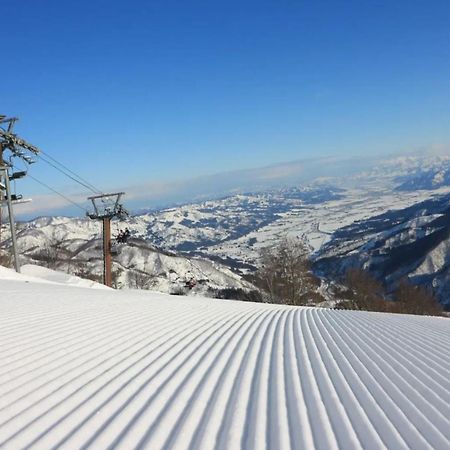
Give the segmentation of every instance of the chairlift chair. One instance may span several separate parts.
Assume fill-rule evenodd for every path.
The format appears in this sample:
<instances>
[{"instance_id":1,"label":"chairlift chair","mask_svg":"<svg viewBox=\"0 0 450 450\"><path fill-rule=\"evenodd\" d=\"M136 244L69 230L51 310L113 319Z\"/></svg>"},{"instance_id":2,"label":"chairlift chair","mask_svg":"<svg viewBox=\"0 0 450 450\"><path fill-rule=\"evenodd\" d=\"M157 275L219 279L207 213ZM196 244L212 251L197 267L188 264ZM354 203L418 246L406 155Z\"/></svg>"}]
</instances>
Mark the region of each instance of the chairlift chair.
<instances>
[{"instance_id":1,"label":"chairlift chair","mask_svg":"<svg viewBox=\"0 0 450 450\"><path fill-rule=\"evenodd\" d=\"M27 155L22 156L22 158L29 164L33 164L37 161L31 157Z\"/></svg>"},{"instance_id":2,"label":"chairlift chair","mask_svg":"<svg viewBox=\"0 0 450 450\"><path fill-rule=\"evenodd\" d=\"M113 255L117 255L119 253L118 250L118 244L116 240L112 241L111 242L110 253Z\"/></svg>"},{"instance_id":3,"label":"chairlift chair","mask_svg":"<svg viewBox=\"0 0 450 450\"><path fill-rule=\"evenodd\" d=\"M17 172L13 172L9 177L10 181L23 178L24 177L28 174L27 173L26 171L19 171Z\"/></svg>"}]
</instances>

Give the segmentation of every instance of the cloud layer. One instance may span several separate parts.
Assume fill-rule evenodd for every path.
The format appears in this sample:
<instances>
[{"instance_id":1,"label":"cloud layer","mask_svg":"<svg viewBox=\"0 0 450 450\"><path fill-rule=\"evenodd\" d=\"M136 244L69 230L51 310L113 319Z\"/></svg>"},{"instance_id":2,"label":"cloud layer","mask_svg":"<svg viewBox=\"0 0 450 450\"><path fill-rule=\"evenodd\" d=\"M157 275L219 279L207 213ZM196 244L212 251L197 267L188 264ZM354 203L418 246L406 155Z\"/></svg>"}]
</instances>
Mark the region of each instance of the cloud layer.
<instances>
[{"instance_id":1,"label":"cloud layer","mask_svg":"<svg viewBox=\"0 0 450 450\"><path fill-rule=\"evenodd\" d=\"M318 180L331 183L337 178L348 177L369 170L386 158L350 157L325 157L299 160L252 169L224 172L211 175L179 180L169 180L165 182L154 182L150 180L127 186L117 186L113 188L127 193L124 199L127 209L138 210L165 207L170 205L205 199L215 198L232 194L253 192L276 188L304 185ZM83 215L83 211L70 204L65 200L53 194L34 196L33 202L16 206L16 212L21 218L47 214L76 215ZM86 200L87 195L77 192L65 194L77 203L90 208ZM443 153L446 149L433 149Z\"/></svg>"}]
</instances>

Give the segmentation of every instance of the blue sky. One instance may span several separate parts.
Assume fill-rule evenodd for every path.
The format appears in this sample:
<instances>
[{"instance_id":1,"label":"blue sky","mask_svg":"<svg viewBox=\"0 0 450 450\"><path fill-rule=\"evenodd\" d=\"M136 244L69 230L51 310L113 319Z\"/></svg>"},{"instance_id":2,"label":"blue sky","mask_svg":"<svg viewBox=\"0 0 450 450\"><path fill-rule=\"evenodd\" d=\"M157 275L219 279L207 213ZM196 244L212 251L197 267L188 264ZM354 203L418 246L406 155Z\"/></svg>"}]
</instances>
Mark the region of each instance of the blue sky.
<instances>
[{"instance_id":1,"label":"blue sky","mask_svg":"<svg viewBox=\"0 0 450 450\"><path fill-rule=\"evenodd\" d=\"M264 166L292 160L325 156L376 155L450 143L450 1L417 0L375 1L366 0L190 1L87 1L67 2L42 0L2 3L2 36L3 52L0 91L1 114L20 116L17 132L104 190L150 182L164 184L217 173ZM33 175L67 192L75 187L41 162L32 168ZM43 192L42 188L25 181L24 186L31 195Z\"/></svg>"}]
</instances>

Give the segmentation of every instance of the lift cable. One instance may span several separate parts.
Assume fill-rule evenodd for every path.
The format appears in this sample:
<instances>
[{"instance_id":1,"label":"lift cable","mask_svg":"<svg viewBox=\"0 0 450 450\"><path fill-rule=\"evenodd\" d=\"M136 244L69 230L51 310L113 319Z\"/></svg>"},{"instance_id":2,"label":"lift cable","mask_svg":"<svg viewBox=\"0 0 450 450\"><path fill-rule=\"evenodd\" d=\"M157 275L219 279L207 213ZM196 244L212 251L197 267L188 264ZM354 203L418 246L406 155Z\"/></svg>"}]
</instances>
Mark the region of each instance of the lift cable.
<instances>
[{"instance_id":1,"label":"lift cable","mask_svg":"<svg viewBox=\"0 0 450 450\"><path fill-rule=\"evenodd\" d=\"M82 178L75 174L77 176L72 176L71 174L66 171L67 170L73 173L69 168L65 170L59 167L58 166L41 155L39 155L39 159L45 162L69 178L95 194L98 194L102 192L96 188L88 182L84 181Z\"/></svg>"},{"instance_id":2,"label":"lift cable","mask_svg":"<svg viewBox=\"0 0 450 450\"><path fill-rule=\"evenodd\" d=\"M68 167L62 163L57 160L53 157L47 153L41 150L40 154L43 155L61 167L65 170L73 175L83 182L87 185L91 187L91 189L97 193L102 193L102 191L97 187L76 173Z\"/></svg>"},{"instance_id":3,"label":"lift cable","mask_svg":"<svg viewBox=\"0 0 450 450\"><path fill-rule=\"evenodd\" d=\"M96 194L101 194L104 192L82 177L65 165L57 160L46 152L41 151L39 156L41 160L45 162L69 178L82 186L87 189ZM112 199L106 197L101 201L105 204L112 204L114 203ZM45 157L41 156L45 154Z\"/></svg>"},{"instance_id":4,"label":"lift cable","mask_svg":"<svg viewBox=\"0 0 450 450\"><path fill-rule=\"evenodd\" d=\"M63 194L41 181L36 178L28 173L27 176L29 177L39 184L40 184L48 189L61 197L70 203L82 210L86 213L88 212L87 208L86 208L75 202Z\"/></svg>"}]
</instances>

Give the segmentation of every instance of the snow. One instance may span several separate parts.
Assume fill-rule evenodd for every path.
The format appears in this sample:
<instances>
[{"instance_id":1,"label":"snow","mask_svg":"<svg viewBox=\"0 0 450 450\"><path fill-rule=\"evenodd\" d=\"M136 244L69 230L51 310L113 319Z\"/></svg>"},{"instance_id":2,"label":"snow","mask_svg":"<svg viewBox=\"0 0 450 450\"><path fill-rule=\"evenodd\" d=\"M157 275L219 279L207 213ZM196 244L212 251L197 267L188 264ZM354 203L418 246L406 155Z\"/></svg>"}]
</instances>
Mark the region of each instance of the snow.
<instances>
[{"instance_id":1,"label":"snow","mask_svg":"<svg viewBox=\"0 0 450 450\"><path fill-rule=\"evenodd\" d=\"M450 323L449 319L389 314L293 307L201 298L172 296L142 291L116 291L74 287L67 284L36 283L29 278L1 269L0 274L0 386L0 447L9 449L32 448L50 448L247 449L330 449L387 448L450 449Z\"/></svg>"},{"instance_id":2,"label":"snow","mask_svg":"<svg viewBox=\"0 0 450 450\"><path fill-rule=\"evenodd\" d=\"M253 286L223 264L198 257L187 257L170 252L161 251L158 247L143 239L130 238L125 246L114 242L113 271L116 285L125 288L142 288L171 293L184 290L187 282L194 279L198 284L190 291L192 294L210 296L216 291L223 289L239 289L244 291L253 290ZM44 276L42 270L36 275L57 282L71 280L73 285L99 286L97 283L84 281L76 276L88 272L100 279L103 271L102 241L98 234L100 230L98 223L93 220L57 217L46 218L42 217L20 225L18 236L18 245L21 261L30 275L35 275L33 264L42 264L46 259L52 267L64 272L71 273L64 280L50 271ZM140 232L138 226L136 232L135 223L142 224L142 218L132 218L129 226L133 229L133 233ZM2 231L2 235L9 236L6 226Z\"/></svg>"},{"instance_id":3,"label":"snow","mask_svg":"<svg viewBox=\"0 0 450 450\"><path fill-rule=\"evenodd\" d=\"M343 227L381 214L393 209L398 210L411 206L439 194L448 193L448 188L433 191L395 192L390 186L386 188L379 188L368 190L360 188L356 189L347 189L342 199L326 201L321 203L294 208L285 213L279 214L280 218L263 227L254 230L237 239L210 246L207 253L219 256L228 256L237 260L253 264L257 263L261 248L276 244L281 239L287 236L299 238L310 247L313 257L318 255L320 251L333 237L333 233ZM255 241L252 245L248 245L251 240Z\"/></svg>"},{"instance_id":4,"label":"snow","mask_svg":"<svg viewBox=\"0 0 450 450\"><path fill-rule=\"evenodd\" d=\"M70 285L76 287L80 287L96 289L105 289L110 290L111 288L93 281L46 268L41 266L27 264L20 267L20 274L10 269L0 266L0 280L16 280L24 282Z\"/></svg>"},{"instance_id":5,"label":"snow","mask_svg":"<svg viewBox=\"0 0 450 450\"><path fill-rule=\"evenodd\" d=\"M421 264L410 274L413 276L418 275L422 275L433 274L438 272L444 268L448 262L450 253L450 240L446 240L441 242L428 253Z\"/></svg>"},{"instance_id":6,"label":"snow","mask_svg":"<svg viewBox=\"0 0 450 450\"><path fill-rule=\"evenodd\" d=\"M40 266L30 264L26 264L21 267L21 273L36 278L62 284L66 284L79 287L87 287L95 289L111 289L104 285L93 281L76 276L57 271Z\"/></svg>"},{"instance_id":7,"label":"snow","mask_svg":"<svg viewBox=\"0 0 450 450\"><path fill-rule=\"evenodd\" d=\"M180 292L191 279L202 280L191 293L208 296L221 289L239 289L247 292L251 288L241 276L252 272L260 263L260 249L275 245L283 238L288 237L301 240L310 250L312 259L319 259L336 241L336 233L343 227L357 224L393 210L401 210L423 201L450 194L450 187L440 184L428 186L421 181L413 191L397 190L398 186L416 179L448 171L449 159L429 155L425 157L408 156L381 161L371 170L351 176L342 176L303 186L242 194L163 209L131 217L124 222L113 222L111 234L116 235L119 229L127 227L131 230L134 241L125 246L119 246L119 253L113 257L116 286L136 288L141 287L168 293ZM100 223L86 218L42 217L19 225L18 244L23 262L41 264L50 253L54 255L59 242L61 259L51 267L79 275L86 271L98 276L102 274ZM404 243L422 238L426 224L419 219L398 226L404 228L404 233L392 228L392 240L385 239L387 246L401 238ZM365 235L364 241L354 241L349 249L355 253L377 235ZM205 270L202 266L209 265L205 261L198 263L202 259L215 261ZM9 230L5 226L1 235L8 237ZM423 220L433 220L432 215Z\"/></svg>"},{"instance_id":8,"label":"snow","mask_svg":"<svg viewBox=\"0 0 450 450\"><path fill-rule=\"evenodd\" d=\"M28 282L32 281L37 282L41 282L45 283L49 281L21 273L17 273L14 271L10 269L0 266L0 280L19 280L24 282Z\"/></svg>"}]
</instances>

